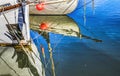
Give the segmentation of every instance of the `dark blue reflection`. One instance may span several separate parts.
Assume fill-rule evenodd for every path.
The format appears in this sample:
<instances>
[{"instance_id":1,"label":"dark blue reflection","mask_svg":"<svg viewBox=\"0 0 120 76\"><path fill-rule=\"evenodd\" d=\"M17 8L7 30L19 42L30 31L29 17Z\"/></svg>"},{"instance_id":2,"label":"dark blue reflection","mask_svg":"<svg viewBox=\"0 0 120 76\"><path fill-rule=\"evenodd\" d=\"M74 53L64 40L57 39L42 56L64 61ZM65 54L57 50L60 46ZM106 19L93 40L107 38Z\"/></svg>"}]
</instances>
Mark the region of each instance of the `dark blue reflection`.
<instances>
[{"instance_id":1,"label":"dark blue reflection","mask_svg":"<svg viewBox=\"0 0 120 76\"><path fill-rule=\"evenodd\" d=\"M84 14L83 7L83 1L85 0L79 0L78 6L76 9L76 10L69 14L67 15L70 17L76 22L81 30L82 33L91 37L92 37L104 40L103 41L102 43L97 43L93 41L85 39L84 38L80 40L80 39L72 37L68 37L60 35L50 33L50 39L53 48L55 47L54 51L53 56L55 60L56 74L56 76L120 76L120 33L120 0L94 0L95 6L94 10L93 11L92 6L91 0L86 0L87 5L86 6L86 24L84 27L84 23L83 12ZM40 42L47 43L43 41L42 41ZM60 43L59 41L60 39Z\"/></svg>"},{"instance_id":2,"label":"dark blue reflection","mask_svg":"<svg viewBox=\"0 0 120 76\"><path fill-rule=\"evenodd\" d=\"M95 10L92 10L92 3L90 3L90 0L86 0L87 1L86 10L86 24L84 27L84 21L83 14L84 16L83 6L83 2L84 0L79 0L79 3L77 8L76 9L76 10L69 14L67 15L69 16L77 23L80 28L82 33L86 35L100 39L104 40L103 41L102 43L98 43L88 40L84 39L80 40L74 38L68 37L64 37L60 44L62 44L57 47L56 53L58 53L59 54L55 56L58 56L59 60L60 61L58 66L57 67L57 76L102 76L119 76L120 74L119 70L120 70L119 64L120 64L120 23L120 8L119 10L120 4L120 0L94 0L95 2ZM70 43L67 43L68 42Z\"/></svg>"}]
</instances>

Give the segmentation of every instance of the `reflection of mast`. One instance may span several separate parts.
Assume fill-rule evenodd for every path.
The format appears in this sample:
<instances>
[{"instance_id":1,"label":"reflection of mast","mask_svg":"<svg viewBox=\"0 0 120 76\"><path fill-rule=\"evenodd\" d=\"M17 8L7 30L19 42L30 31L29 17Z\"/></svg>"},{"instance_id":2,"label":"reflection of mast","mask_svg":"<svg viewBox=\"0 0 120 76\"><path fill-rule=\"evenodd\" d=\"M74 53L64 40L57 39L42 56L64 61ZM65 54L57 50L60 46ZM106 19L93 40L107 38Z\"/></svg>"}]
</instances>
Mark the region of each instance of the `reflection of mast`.
<instances>
[{"instance_id":1,"label":"reflection of mast","mask_svg":"<svg viewBox=\"0 0 120 76\"><path fill-rule=\"evenodd\" d=\"M95 13L95 4L94 0L92 0L92 4L93 16Z\"/></svg>"},{"instance_id":2,"label":"reflection of mast","mask_svg":"<svg viewBox=\"0 0 120 76\"><path fill-rule=\"evenodd\" d=\"M84 16L83 14L84 22L84 27L86 24L86 0L84 0Z\"/></svg>"}]
</instances>

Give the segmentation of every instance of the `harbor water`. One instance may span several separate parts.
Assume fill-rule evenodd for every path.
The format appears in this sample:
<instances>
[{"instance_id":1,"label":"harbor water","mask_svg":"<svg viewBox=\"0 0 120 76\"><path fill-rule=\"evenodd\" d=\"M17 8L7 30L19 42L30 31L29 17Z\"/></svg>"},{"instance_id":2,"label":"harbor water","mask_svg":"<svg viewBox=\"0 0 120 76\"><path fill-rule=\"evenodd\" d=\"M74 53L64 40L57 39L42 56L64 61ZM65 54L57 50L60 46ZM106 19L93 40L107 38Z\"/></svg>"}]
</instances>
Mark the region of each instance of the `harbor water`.
<instances>
[{"instance_id":1,"label":"harbor water","mask_svg":"<svg viewBox=\"0 0 120 76\"><path fill-rule=\"evenodd\" d=\"M94 11L92 7L92 3L90 0L86 0L86 24L84 24L84 16L83 18L84 12L84 6L83 8L84 1L82 0L80 0L78 6L75 11L68 15L69 16L74 19L79 26L82 33L83 34L87 35L94 38L100 39L103 41L101 42L95 42L89 39L82 38L82 39L72 37L68 37L54 34L50 34L51 36L51 41L53 49L55 47L53 54L55 63L56 71L56 76L120 76L120 8L119 10L120 4L120 0L94 0Z\"/></svg>"},{"instance_id":2,"label":"harbor water","mask_svg":"<svg viewBox=\"0 0 120 76\"><path fill-rule=\"evenodd\" d=\"M78 7L77 5L76 10L75 10L66 16L65 15L57 16L49 16L43 15L35 17L30 15L30 25L34 25L32 26L30 31L31 41L32 42L31 46L26 46L24 50L28 49L26 53L21 47L0 47L0 76L46 76L52 76L56 74L56 76L120 76L120 8L120 0L79 0ZM48 32L44 31L41 32L39 24L41 19L41 23L42 22L46 20L49 22L54 21L50 24L52 25L60 25L55 27L53 26L51 28ZM31 19L36 19L35 21L31 21ZM33 27L37 28L37 30L36 31ZM70 37L71 33L73 33L72 36L71 35ZM34 42L35 44L37 46L34 46ZM38 20L38 23L34 23L37 22ZM33 50L30 49L35 49ZM53 53L50 52L52 51ZM52 58L53 55L53 60Z\"/></svg>"}]
</instances>

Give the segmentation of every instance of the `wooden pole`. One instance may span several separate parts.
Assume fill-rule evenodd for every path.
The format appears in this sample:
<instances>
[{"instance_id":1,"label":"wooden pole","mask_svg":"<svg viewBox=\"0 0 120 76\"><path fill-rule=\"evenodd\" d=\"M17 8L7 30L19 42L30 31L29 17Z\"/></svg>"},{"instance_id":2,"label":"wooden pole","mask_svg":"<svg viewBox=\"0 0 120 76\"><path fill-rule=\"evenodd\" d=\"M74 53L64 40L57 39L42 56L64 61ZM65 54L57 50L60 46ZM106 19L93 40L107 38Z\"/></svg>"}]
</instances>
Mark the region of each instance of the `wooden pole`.
<instances>
[{"instance_id":1,"label":"wooden pole","mask_svg":"<svg viewBox=\"0 0 120 76\"><path fill-rule=\"evenodd\" d=\"M0 8L0 12L8 11L9 10L17 8L22 6L22 3L18 3L18 4L13 5ZM32 3L28 1L24 2L27 4L25 5Z\"/></svg>"}]
</instances>

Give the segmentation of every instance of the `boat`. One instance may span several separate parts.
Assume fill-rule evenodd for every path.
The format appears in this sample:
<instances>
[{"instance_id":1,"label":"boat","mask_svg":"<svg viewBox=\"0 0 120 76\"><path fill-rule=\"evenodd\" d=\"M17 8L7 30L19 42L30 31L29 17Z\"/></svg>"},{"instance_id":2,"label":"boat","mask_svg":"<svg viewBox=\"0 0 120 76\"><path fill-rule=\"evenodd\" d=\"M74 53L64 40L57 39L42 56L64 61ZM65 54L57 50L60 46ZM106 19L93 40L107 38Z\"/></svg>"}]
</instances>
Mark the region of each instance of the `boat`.
<instances>
[{"instance_id":1,"label":"boat","mask_svg":"<svg viewBox=\"0 0 120 76\"><path fill-rule=\"evenodd\" d=\"M54 76L55 76L55 72L54 61L52 57L52 49L50 44L49 33L62 34L60 35L67 36L71 36L81 38L83 37L94 40L97 40L92 38L81 34L80 30L78 26L75 21L66 15L66 14L70 13L76 8L78 1L78 0L33 0L10 0L4 1L4 0L0 2L0 30L0 68L4 68L0 70L0 76L46 76L46 66L42 61L40 57L40 52L39 54L38 48L41 48L41 50L44 58L44 45L40 46L41 45L36 45L34 39L37 37L31 34L34 34L32 30L31 32L30 29L35 31L39 33L39 35L44 37L46 40L50 57L51 65L51 75ZM29 15L30 13L30 17Z\"/></svg>"},{"instance_id":2,"label":"boat","mask_svg":"<svg viewBox=\"0 0 120 76\"><path fill-rule=\"evenodd\" d=\"M60 15L61 15L70 13L76 9L77 5L79 0L40 0L42 3L43 4L39 6L43 6L42 7L41 11L40 9L36 10L34 9L36 4L37 3L30 4L30 14L40 14L45 15L43 14L47 15L45 14L51 15L49 14L57 15L55 14Z\"/></svg>"},{"instance_id":3,"label":"boat","mask_svg":"<svg viewBox=\"0 0 120 76\"><path fill-rule=\"evenodd\" d=\"M0 68L4 68L0 70L0 76L45 76L45 67L41 60L39 52L35 43L30 39L35 37L31 37L30 32L30 27L31 24L29 20L29 14L32 14L32 15L37 14L42 14L43 16L43 18L48 18L47 15L48 14L54 15L59 14L66 14L71 12L75 9L77 5L76 5L78 0L61 0L55 1L57 0L52 1L48 0L44 1L40 0L41 1L33 0L13 0L9 0L5 1L0 1L0 29L1 27L0 34ZM50 54L51 65L52 71L52 76L55 76L55 69L53 60L52 55L52 51L49 43L48 43ZM43 3L45 4L45 9L41 11L35 10L36 9L32 7L37 7L37 4L39 4ZM50 32L55 32L56 27L52 27L52 31L47 31ZM63 32L59 30L61 28L58 28L59 32ZM62 17L67 19L67 17L66 16ZM57 9L52 8L52 7L56 7L56 8ZM70 31L65 29L64 31ZM65 10L63 11L59 12L61 11L59 10ZM35 30L34 27L33 28L32 30ZM37 33L41 31L37 31L36 29ZM77 29L78 31L80 30L78 29ZM56 6L60 5L57 7ZM45 30L40 30L43 31ZM57 30L56 33L58 32ZM52 10L54 9L54 11ZM30 13L29 12L30 9ZM74 35L76 35L75 33ZM65 7L67 8L64 8ZM71 8L68 8L69 7ZM49 23L49 20L48 21ZM43 51L43 48L42 49Z\"/></svg>"},{"instance_id":4,"label":"boat","mask_svg":"<svg viewBox=\"0 0 120 76\"><path fill-rule=\"evenodd\" d=\"M36 47L34 43L31 39L30 35L29 20L29 6L27 2L25 0L25 2L14 0L3 0L1 1L0 2L0 36L0 70L0 76L45 76L45 74L42 62L41 63L40 55L37 48Z\"/></svg>"}]
</instances>

